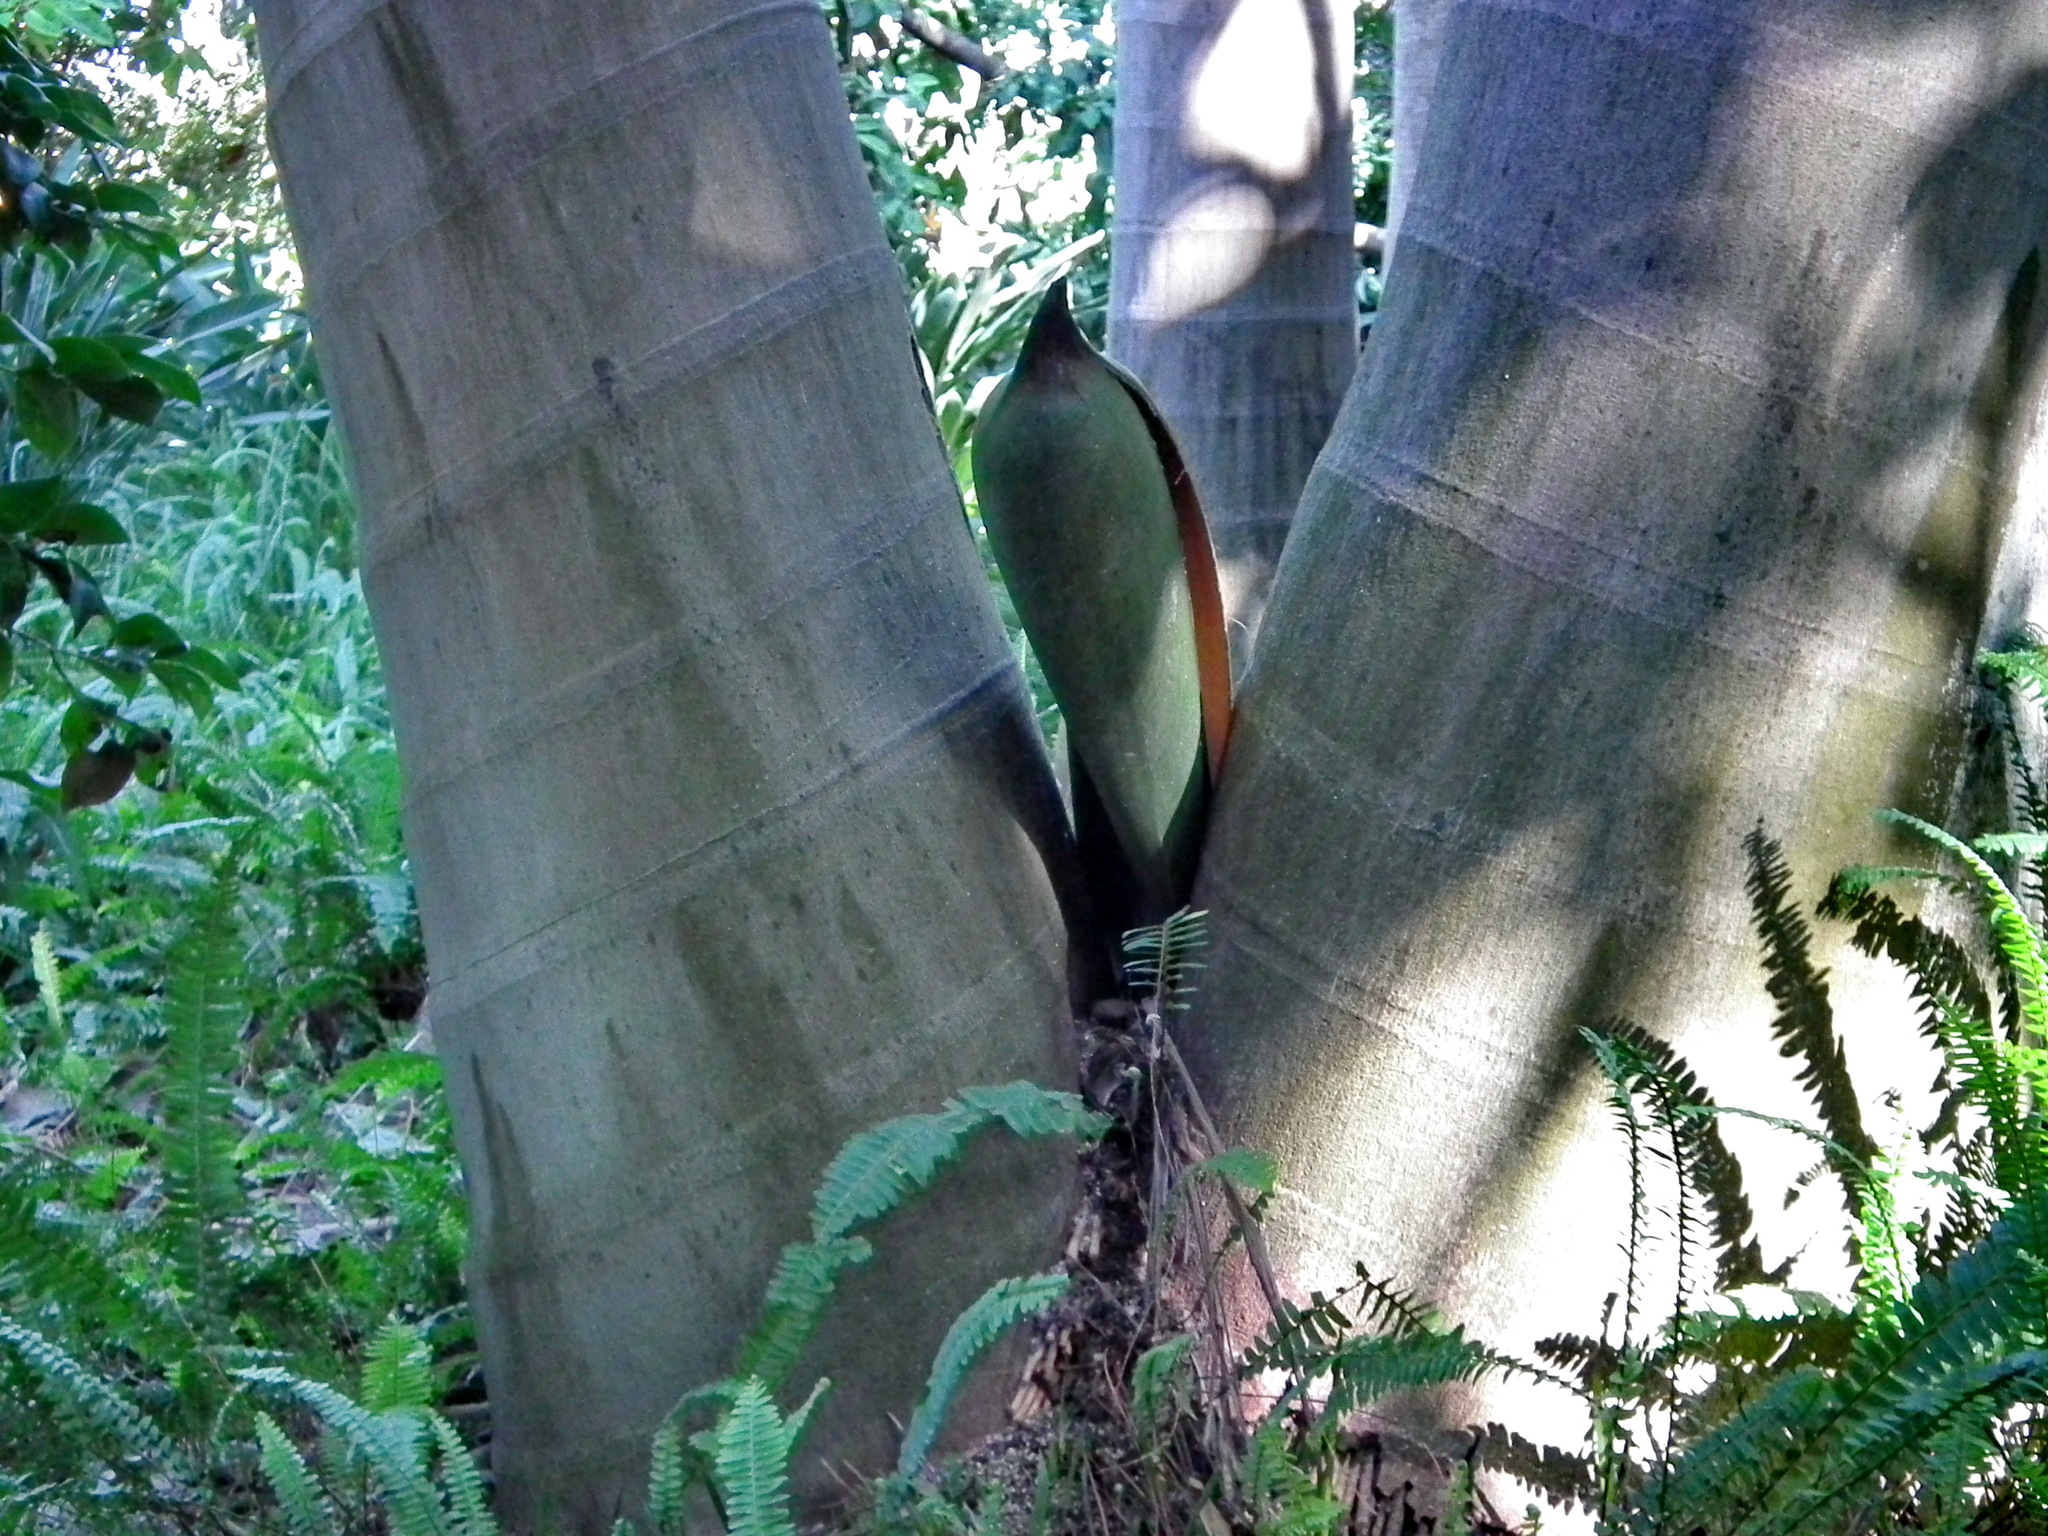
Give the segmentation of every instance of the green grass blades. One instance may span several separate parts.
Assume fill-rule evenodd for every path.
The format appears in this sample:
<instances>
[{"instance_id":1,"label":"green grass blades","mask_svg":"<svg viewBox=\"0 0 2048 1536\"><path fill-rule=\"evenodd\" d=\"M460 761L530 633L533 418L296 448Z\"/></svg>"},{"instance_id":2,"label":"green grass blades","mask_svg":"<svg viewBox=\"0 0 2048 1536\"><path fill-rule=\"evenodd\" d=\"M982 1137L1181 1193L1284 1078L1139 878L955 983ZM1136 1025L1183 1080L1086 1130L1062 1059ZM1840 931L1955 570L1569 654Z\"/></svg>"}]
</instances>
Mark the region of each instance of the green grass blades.
<instances>
[{"instance_id":1,"label":"green grass blades","mask_svg":"<svg viewBox=\"0 0 2048 1536\"><path fill-rule=\"evenodd\" d=\"M1172 478L1132 386L1094 352L1070 317L1064 283L1054 283L1037 313L1016 368L983 412L971 447L976 493L996 560L1067 725L1076 783L1077 828L1104 919L1123 927L1158 920L1182 904L1191 885L1206 812L1210 768L1204 746L1202 677L1197 652L1197 618ZM1109 835L1094 833L1080 803L1093 798Z\"/></svg>"}]
</instances>

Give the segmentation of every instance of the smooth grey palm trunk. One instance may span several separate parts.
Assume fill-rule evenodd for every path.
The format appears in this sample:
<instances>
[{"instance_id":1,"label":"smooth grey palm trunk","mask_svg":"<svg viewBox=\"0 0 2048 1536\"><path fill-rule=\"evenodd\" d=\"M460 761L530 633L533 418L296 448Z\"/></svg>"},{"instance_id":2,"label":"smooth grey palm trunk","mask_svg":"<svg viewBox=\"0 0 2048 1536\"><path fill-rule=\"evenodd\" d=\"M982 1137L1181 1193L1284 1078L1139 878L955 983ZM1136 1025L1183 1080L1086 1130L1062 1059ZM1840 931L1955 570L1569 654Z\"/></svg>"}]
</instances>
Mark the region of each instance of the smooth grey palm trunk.
<instances>
[{"instance_id":1,"label":"smooth grey palm trunk","mask_svg":"<svg viewBox=\"0 0 2048 1536\"><path fill-rule=\"evenodd\" d=\"M1418 164L1447 17L1455 0L1394 0L1394 38L1391 152L1387 214L1382 247L1382 271L1388 271Z\"/></svg>"},{"instance_id":2,"label":"smooth grey palm trunk","mask_svg":"<svg viewBox=\"0 0 2048 1536\"><path fill-rule=\"evenodd\" d=\"M1118 91L1114 160L1116 194L1108 351L1145 382L1188 460L1212 527L1237 662L1246 656L1303 485L1350 382L1358 350L1350 154L1351 7L1336 0L1135 0L1117 9Z\"/></svg>"},{"instance_id":3,"label":"smooth grey palm trunk","mask_svg":"<svg viewBox=\"0 0 2048 1536\"><path fill-rule=\"evenodd\" d=\"M1870 814L1893 805L1941 820L1956 800L1975 648L2039 599L2013 572L2039 566L2040 247L2048 211L2048 7L1726 0L1467 0L1451 9L1385 311L1287 546L1244 697L1196 901L1212 910L1214 939L1188 1047L1233 1136L1276 1153L1286 1174L1275 1246L1295 1287L1341 1283L1354 1257L1505 1341L1598 1326L1599 1295L1617 1281L1626 1171L1576 1028L1625 1013L1694 1053L1723 1101L1810 1116L1773 1058L1738 845L1758 822L1784 841L1808 899L1844 864L1896 855ZM1820 947L1846 981L1844 1030L1866 1088L1926 1089L1903 989L1844 962L1835 928Z\"/></svg>"},{"instance_id":4,"label":"smooth grey palm trunk","mask_svg":"<svg viewBox=\"0 0 2048 1536\"><path fill-rule=\"evenodd\" d=\"M979 1081L1067 1082L1063 937L1046 869L1065 834L1051 777L920 389L898 276L869 200L821 16L810 0L574 3L537 11L459 0L263 0L259 18L279 162L362 504L366 570L405 768L407 830L431 967L433 1028L449 1086L474 1227L469 1277L487 1376L501 1511L513 1528L599 1532L636 1499L651 1430L681 1392L727 1370L781 1245L804 1235L809 1190L842 1137ZM805 1369L837 1381L805 1466L815 1489L822 1458L880 1465L950 1316L986 1283L1049 1259L1068 1159L1047 1147L979 1156L926 1207L889 1225Z\"/></svg>"}]
</instances>

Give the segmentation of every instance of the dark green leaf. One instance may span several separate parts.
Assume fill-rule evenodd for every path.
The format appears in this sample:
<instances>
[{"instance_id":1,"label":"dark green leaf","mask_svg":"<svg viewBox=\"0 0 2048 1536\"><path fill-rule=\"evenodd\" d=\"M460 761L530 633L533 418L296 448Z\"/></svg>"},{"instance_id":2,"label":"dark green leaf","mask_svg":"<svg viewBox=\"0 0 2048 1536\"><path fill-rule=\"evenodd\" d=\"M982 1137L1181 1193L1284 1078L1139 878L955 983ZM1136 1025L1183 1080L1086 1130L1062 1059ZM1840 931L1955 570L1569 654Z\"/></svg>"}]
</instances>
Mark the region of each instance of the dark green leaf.
<instances>
[{"instance_id":1,"label":"dark green leaf","mask_svg":"<svg viewBox=\"0 0 2048 1536\"><path fill-rule=\"evenodd\" d=\"M11 684L14 668L14 654L10 637L0 633L0 698L4 696Z\"/></svg>"},{"instance_id":2,"label":"dark green leaf","mask_svg":"<svg viewBox=\"0 0 2048 1536\"><path fill-rule=\"evenodd\" d=\"M228 661L204 647L191 646L178 657L182 663L190 667L217 686L232 691L239 688L245 668Z\"/></svg>"},{"instance_id":3,"label":"dark green leaf","mask_svg":"<svg viewBox=\"0 0 2048 1536\"><path fill-rule=\"evenodd\" d=\"M78 431L77 395L72 386L46 367L38 366L16 373L13 402L21 433L36 451L51 459L63 457L75 443Z\"/></svg>"},{"instance_id":4,"label":"dark green leaf","mask_svg":"<svg viewBox=\"0 0 2048 1536\"><path fill-rule=\"evenodd\" d=\"M101 184L90 189L89 196L94 206L106 212L162 216L162 206L152 194L132 184L115 182Z\"/></svg>"},{"instance_id":5,"label":"dark green leaf","mask_svg":"<svg viewBox=\"0 0 2048 1536\"><path fill-rule=\"evenodd\" d=\"M165 394L194 405L202 403L201 389L197 381L186 368L160 357L148 355L129 355L127 360L135 373L154 385Z\"/></svg>"},{"instance_id":6,"label":"dark green leaf","mask_svg":"<svg viewBox=\"0 0 2048 1536\"><path fill-rule=\"evenodd\" d=\"M152 652L156 656L179 655L187 650L185 643L173 627L156 614L145 612L132 615L114 625L109 642L116 646Z\"/></svg>"},{"instance_id":7,"label":"dark green leaf","mask_svg":"<svg viewBox=\"0 0 2048 1536\"><path fill-rule=\"evenodd\" d=\"M37 85L20 73L9 72L0 77L0 103L21 116L40 122L55 122L52 104Z\"/></svg>"},{"instance_id":8,"label":"dark green leaf","mask_svg":"<svg viewBox=\"0 0 2048 1536\"><path fill-rule=\"evenodd\" d=\"M111 380L78 380L79 388L110 414L145 425L153 423L164 402L164 392L155 382L136 373L123 378Z\"/></svg>"},{"instance_id":9,"label":"dark green leaf","mask_svg":"<svg viewBox=\"0 0 2048 1536\"><path fill-rule=\"evenodd\" d=\"M21 215L37 234L47 237L53 228L55 211L50 192L40 182L21 187L16 199Z\"/></svg>"},{"instance_id":10,"label":"dark green leaf","mask_svg":"<svg viewBox=\"0 0 2048 1536\"><path fill-rule=\"evenodd\" d=\"M204 717L210 713L213 705L213 688L208 678L186 663L189 658L182 657L175 659L161 659L152 663L150 669L166 692L197 715Z\"/></svg>"},{"instance_id":11,"label":"dark green leaf","mask_svg":"<svg viewBox=\"0 0 2048 1536\"><path fill-rule=\"evenodd\" d=\"M179 329L180 340L189 341L245 326L274 312L284 302L278 295L259 293L230 299L200 310L188 318Z\"/></svg>"},{"instance_id":12,"label":"dark green leaf","mask_svg":"<svg viewBox=\"0 0 2048 1536\"><path fill-rule=\"evenodd\" d=\"M168 736L158 735L136 743L136 778L151 789L168 792L173 788L171 743Z\"/></svg>"},{"instance_id":13,"label":"dark green leaf","mask_svg":"<svg viewBox=\"0 0 2048 1536\"><path fill-rule=\"evenodd\" d=\"M76 755L94 740L112 717L112 711L98 701L77 695L67 708L60 721L59 742L68 756Z\"/></svg>"},{"instance_id":14,"label":"dark green leaf","mask_svg":"<svg viewBox=\"0 0 2048 1536\"><path fill-rule=\"evenodd\" d=\"M27 550L23 555L29 563L43 573L61 600L68 600L73 582L73 572L65 561L53 555Z\"/></svg>"},{"instance_id":15,"label":"dark green leaf","mask_svg":"<svg viewBox=\"0 0 2048 1536\"><path fill-rule=\"evenodd\" d=\"M57 371L76 382L119 380L128 377L132 371L121 350L103 339L78 336L57 336L49 339Z\"/></svg>"},{"instance_id":16,"label":"dark green leaf","mask_svg":"<svg viewBox=\"0 0 2048 1536\"><path fill-rule=\"evenodd\" d=\"M44 88L42 94L47 103L51 120L82 138L104 143L120 143L121 137L117 125L103 102L92 92L68 86L55 85Z\"/></svg>"},{"instance_id":17,"label":"dark green leaf","mask_svg":"<svg viewBox=\"0 0 2048 1536\"><path fill-rule=\"evenodd\" d=\"M89 666L117 688L125 698L132 699L139 690L145 674L144 664L135 658L114 654L89 655L84 658Z\"/></svg>"},{"instance_id":18,"label":"dark green leaf","mask_svg":"<svg viewBox=\"0 0 2048 1536\"><path fill-rule=\"evenodd\" d=\"M15 188L24 187L42 179L44 170L41 163L34 156L10 143L0 145L0 175Z\"/></svg>"},{"instance_id":19,"label":"dark green leaf","mask_svg":"<svg viewBox=\"0 0 2048 1536\"><path fill-rule=\"evenodd\" d=\"M136 752L124 743L114 742L99 748L77 753L67 762L60 784L61 801L66 810L101 804L113 798L126 785L136 766Z\"/></svg>"},{"instance_id":20,"label":"dark green leaf","mask_svg":"<svg viewBox=\"0 0 2048 1536\"><path fill-rule=\"evenodd\" d=\"M18 549L10 542L0 542L0 629L11 629L23 610L31 583L31 568Z\"/></svg>"},{"instance_id":21,"label":"dark green leaf","mask_svg":"<svg viewBox=\"0 0 2048 1536\"><path fill-rule=\"evenodd\" d=\"M42 517L31 531L34 537L54 542L87 545L109 545L127 542L128 535L119 520L102 508L84 503L67 503L53 509Z\"/></svg>"},{"instance_id":22,"label":"dark green leaf","mask_svg":"<svg viewBox=\"0 0 2048 1536\"><path fill-rule=\"evenodd\" d=\"M17 534L29 532L57 506L64 488L62 477L39 477L0 483L0 533Z\"/></svg>"}]
</instances>

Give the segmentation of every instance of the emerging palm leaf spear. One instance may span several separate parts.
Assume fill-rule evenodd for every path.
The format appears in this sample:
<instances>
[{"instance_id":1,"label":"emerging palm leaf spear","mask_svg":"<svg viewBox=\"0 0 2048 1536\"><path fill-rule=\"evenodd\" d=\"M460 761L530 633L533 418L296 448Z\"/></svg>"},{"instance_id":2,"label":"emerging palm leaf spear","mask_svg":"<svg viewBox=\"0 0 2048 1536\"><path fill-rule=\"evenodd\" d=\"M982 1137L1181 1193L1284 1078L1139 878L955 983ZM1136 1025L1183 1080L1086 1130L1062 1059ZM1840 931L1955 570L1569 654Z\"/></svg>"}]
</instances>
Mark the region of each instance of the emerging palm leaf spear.
<instances>
[{"instance_id":1,"label":"emerging palm leaf spear","mask_svg":"<svg viewBox=\"0 0 2048 1536\"><path fill-rule=\"evenodd\" d=\"M1122 927L1161 921L1188 900L1211 793L1231 729L1231 689L1223 612L1207 527L1191 478L1165 423L1136 380L1093 350L1070 315L1064 281L1051 288L1032 323L1016 367L985 408L971 443L973 472L982 517L1007 587L1067 725L1077 841L1101 922Z\"/></svg>"}]
</instances>

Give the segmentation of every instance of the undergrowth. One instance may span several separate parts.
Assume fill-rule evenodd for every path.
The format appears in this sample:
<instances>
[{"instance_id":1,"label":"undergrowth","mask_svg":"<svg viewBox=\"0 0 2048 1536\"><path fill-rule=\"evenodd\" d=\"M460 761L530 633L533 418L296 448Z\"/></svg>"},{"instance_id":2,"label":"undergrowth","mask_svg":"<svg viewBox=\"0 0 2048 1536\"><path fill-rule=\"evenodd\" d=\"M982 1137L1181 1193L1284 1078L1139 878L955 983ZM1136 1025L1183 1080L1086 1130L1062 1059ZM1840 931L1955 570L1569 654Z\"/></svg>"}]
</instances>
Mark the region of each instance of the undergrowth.
<instances>
[{"instance_id":1,"label":"undergrowth","mask_svg":"<svg viewBox=\"0 0 2048 1536\"><path fill-rule=\"evenodd\" d=\"M1630 1164L1630 1279L1595 1331L1554 1335L1525 1358L1489 1346L1395 1283L1362 1270L1337 1294L1282 1295L1260 1226L1280 1173L1268 1157L1223 1143L1175 1047L1172 1026L1200 971L1199 913L1127 936L1129 996L1094 1011L1079 1096L1018 1084L978 1089L855 1137L823 1173L807 1235L786 1248L730 1375L687 1394L656 1431L643 1507L618 1532L795 1536L793 1480L808 1423L831 1383L792 1381L793 1370L845 1271L871 1257L867 1227L928 1189L976 1135L1078 1136L1087 1194L1058 1267L996 1284L955 1320L904 1420L897 1466L855 1495L836 1522L864 1536L1086 1531L1258 1536L1505 1531L1542 1523L1544 1507L1585 1512L1603 1533L2026 1532L2048 1529L2042 1402L2048 1379L2048 1132L2040 1102L2048 1065L2048 957L2036 907L2048 832L2030 812L2024 829L1967 842L1916 818L1886 813L1939 862L1844 871L1811 917L1795 905L1783 853L1761 827L1748 839L1749 891L1778 1050L1791 1061L1814 1118L1770 1122L1809 1140L1849 1219L1854 1283L1841 1297L1796 1289L1762 1251L1742 1167L1720 1132L1728 1117L1673 1048L1621 1019L1585 1032ZM493 1536L488 1483L463 1424L464 1324L453 1300L422 1314L423 1276L460 1249L430 1057L385 1048L263 1110L253 961L267 930L248 866L260 829L221 817L218 848L168 950L154 958L156 1042L143 1071L69 1075L68 1138L17 1139L0 1180L0 1402L0 1527L25 1530L240 1530ZM1903 972L1942 1070L1940 1113L1905 1146L1885 1144L1854 1089L1812 923L1817 916ZM1369 1412L1422 1392L1516 1374L1579 1397L1591 1432L1578 1444L1491 1423L1445 1439ZM961 1385L998 1337L1028 1323L1034 1337L1006 1431L964 1458L932 1459ZM373 1240L343 1246L381 1279L343 1277L270 1174L316 1175L337 1198L373 1165L393 1211ZM34 1002L14 1012L19 1052L78 1056L73 966L42 927L30 944ZM407 1158L336 1133L336 1110L363 1093L411 1118L378 1127L422 1143L425 1187L405 1191ZM1914 885L1975 908L1980 924L1957 935L1901 904ZM1676 1256L1676 1291L1655 1296L1633 1260L1659 1241ZM1517 1487L1544 1501L1512 1520L1499 1505ZM1266 1311L1248 1344L1230 1296Z\"/></svg>"}]
</instances>

